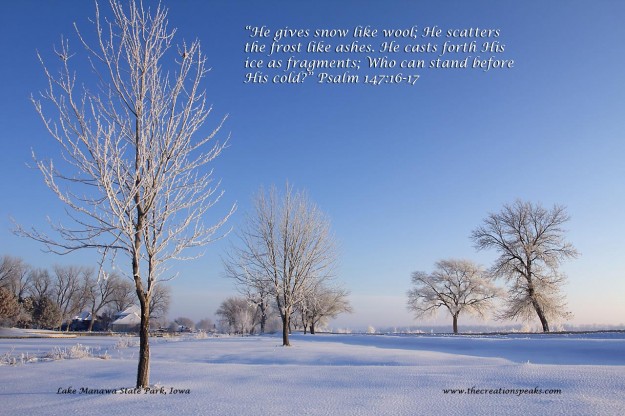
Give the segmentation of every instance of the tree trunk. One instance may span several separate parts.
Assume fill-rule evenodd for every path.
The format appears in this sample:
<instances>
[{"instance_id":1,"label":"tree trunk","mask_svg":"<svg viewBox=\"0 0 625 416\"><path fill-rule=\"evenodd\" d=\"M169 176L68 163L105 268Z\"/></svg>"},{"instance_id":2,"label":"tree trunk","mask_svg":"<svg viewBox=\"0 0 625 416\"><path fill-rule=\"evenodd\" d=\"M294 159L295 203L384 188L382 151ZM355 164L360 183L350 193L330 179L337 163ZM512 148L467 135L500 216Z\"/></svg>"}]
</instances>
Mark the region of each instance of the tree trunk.
<instances>
[{"instance_id":1,"label":"tree trunk","mask_svg":"<svg viewBox=\"0 0 625 416\"><path fill-rule=\"evenodd\" d=\"M315 320L311 321L310 326L310 331L311 335L314 335L315 333L315 325L314 321Z\"/></svg>"},{"instance_id":2,"label":"tree trunk","mask_svg":"<svg viewBox=\"0 0 625 416\"><path fill-rule=\"evenodd\" d=\"M531 279L527 279L529 284L528 285L528 294L532 302L532 304L538 316L543 328L543 332L549 332L549 327L547 319L542 308L535 295L535 291ZM528 269L528 275L531 276L531 275Z\"/></svg>"},{"instance_id":3,"label":"tree trunk","mask_svg":"<svg viewBox=\"0 0 625 416\"><path fill-rule=\"evenodd\" d=\"M149 361L150 357L149 338L149 302L144 299L140 299L141 311L141 321L139 334L140 336L140 345L139 358L136 388L149 387Z\"/></svg>"},{"instance_id":4,"label":"tree trunk","mask_svg":"<svg viewBox=\"0 0 625 416\"><path fill-rule=\"evenodd\" d=\"M532 299L532 303L542 325L543 331L544 332L550 332L548 322L543 310L538 301L533 298Z\"/></svg>"},{"instance_id":5,"label":"tree trunk","mask_svg":"<svg viewBox=\"0 0 625 416\"><path fill-rule=\"evenodd\" d=\"M265 329L267 318L266 308L267 310L264 300L261 300L259 307L261 313L260 326L260 334L264 334L265 333Z\"/></svg>"},{"instance_id":6,"label":"tree trunk","mask_svg":"<svg viewBox=\"0 0 625 416\"><path fill-rule=\"evenodd\" d=\"M458 314L454 314L453 317L453 332L454 334L458 334Z\"/></svg>"},{"instance_id":7,"label":"tree trunk","mask_svg":"<svg viewBox=\"0 0 625 416\"><path fill-rule=\"evenodd\" d=\"M92 331L95 320L95 318L96 314L95 314L92 309L90 322L88 328L88 332L90 332Z\"/></svg>"},{"instance_id":8,"label":"tree trunk","mask_svg":"<svg viewBox=\"0 0 625 416\"><path fill-rule=\"evenodd\" d=\"M283 326L283 346L290 346L289 339L289 338L290 316L286 312L282 318Z\"/></svg>"}]
</instances>

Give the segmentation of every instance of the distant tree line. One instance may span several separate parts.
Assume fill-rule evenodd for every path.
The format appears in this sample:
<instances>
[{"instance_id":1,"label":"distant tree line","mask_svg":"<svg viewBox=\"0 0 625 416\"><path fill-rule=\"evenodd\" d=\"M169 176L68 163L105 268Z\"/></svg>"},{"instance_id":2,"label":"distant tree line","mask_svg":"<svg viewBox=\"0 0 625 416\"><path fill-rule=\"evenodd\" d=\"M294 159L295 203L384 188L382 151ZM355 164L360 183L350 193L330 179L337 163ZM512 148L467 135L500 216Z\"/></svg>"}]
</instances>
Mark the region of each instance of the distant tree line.
<instances>
[{"instance_id":1,"label":"distant tree line","mask_svg":"<svg viewBox=\"0 0 625 416\"><path fill-rule=\"evenodd\" d=\"M233 296L223 300L216 312L218 318L217 329L223 333L244 335L251 334L275 333L282 329L282 321L274 303L269 298L263 309L252 297L238 296ZM301 301L296 304L290 319L289 333L294 330L314 334L318 328L322 328L326 326L330 319L336 318L340 313L350 313L352 309L347 298L349 291L338 287L319 285L319 287L303 296Z\"/></svg>"},{"instance_id":2,"label":"distant tree line","mask_svg":"<svg viewBox=\"0 0 625 416\"><path fill-rule=\"evenodd\" d=\"M159 330L165 330L170 333L191 332L216 333L219 330L211 318L204 318L197 322L195 322L190 318L181 316L181 317L176 318L167 325L163 325Z\"/></svg>"},{"instance_id":3,"label":"distant tree line","mask_svg":"<svg viewBox=\"0 0 625 416\"><path fill-rule=\"evenodd\" d=\"M0 326L14 326L25 328L71 330L73 319L82 312L88 312L91 316L86 327L80 329L91 331L95 329L107 330L117 313L136 303L135 285L129 280L125 279L114 273L99 277L93 268L71 265L54 265L51 270L32 267L19 257L4 255L0 259ZM152 299L151 313L154 319L163 318L169 307L171 295L168 286L159 285Z\"/></svg>"},{"instance_id":4,"label":"distant tree line","mask_svg":"<svg viewBox=\"0 0 625 416\"><path fill-rule=\"evenodd\" d=\"M513 204L505 205L500 213L492 213L472 232L471 237L477 250L493 249L499 254L494 263L488 270L468 260L447 259L437 262L434 271L429 273L419 271L412 274L412 287L408 292L408 308L418 317L433 314L440 309L446 310L452 317L454 334L458 332L458 317L466 313L483 316L494 308L494 299L501 298L504 307L495 313L497 320L517 319L528 321L537 316L545 333L550 331L550 322L571 318L561 289L567 278L558 268L564 260L580 255L573 246L564 239L564 224L570 219L564 207L556 205L549 210L538 204L518 200ZM495 287L494 282L501 278L506 284L504 288Z\"/></svg>"}]
</instances>

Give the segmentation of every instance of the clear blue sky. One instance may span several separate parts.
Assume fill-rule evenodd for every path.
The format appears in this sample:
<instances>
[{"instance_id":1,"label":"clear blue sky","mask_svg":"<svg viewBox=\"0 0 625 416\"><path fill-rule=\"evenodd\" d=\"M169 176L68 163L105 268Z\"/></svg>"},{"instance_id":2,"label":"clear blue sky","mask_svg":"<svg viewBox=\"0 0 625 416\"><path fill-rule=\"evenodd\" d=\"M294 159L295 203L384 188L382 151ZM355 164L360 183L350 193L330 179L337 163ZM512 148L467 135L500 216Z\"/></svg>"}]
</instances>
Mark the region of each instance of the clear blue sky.
<instances>
[{"instance_id":1,"label":"clear blue sky","mask_svg":"<svg viewBox=\"0 0 625 416\"><path fill-rule=\"evenodd\" d=\"M353 1L277 2L163 1L170 10L169 25L178 28L177 41L199 37L212 69L204 84L216 116L206 124L211 129L220 115L231 115L225 129L232 134L231 145L214 166L227 194L216 212L224 213L228 203L238 201L239 209L229 226L237 228L258 187L289 182L302 189L330 216L342 252L338 278L351 290L355 313L338 319L334 326L386 326L416 323L404 307L412 270L431 270L435 261L450 257L471 258L487 266L495 257L495 252L475 253L468 234L488 214L519 197L549 206L564 203L571 216L568 237L583 255L563 267L570 279L566 291L575 323L625 323L625 162L625 49L625 3L618 1L497 2ZM516 61L513 69L491 73L446 70L424 71L416 85L320 85L310 81L302 85L244 85L245 25L278 28L349 28L366 24L379 29L436 26L443 28L500 28L506 56ZM27 98L46 86L34 50L48 53L64 33L78 49L71 23L88 30L94 7L90 1L4 1L0 6L1 94L0 254L18 255L35 266L47 267L55 263L91 264L93 257L86 253L62 258L41 252L39 244L11 235L10 215L23 224L43 225L46 215L63 220L63 210L35 170L27 169L31 148L46 156L56 150ZM172 284L175 298L170 317L186 315L196 319L212 315L222 299L235 292L230 282L222 277L220 258L229 241L222 241L210 246L202 260L173 266L181 275Z\"/></svg>"}]
</instances>

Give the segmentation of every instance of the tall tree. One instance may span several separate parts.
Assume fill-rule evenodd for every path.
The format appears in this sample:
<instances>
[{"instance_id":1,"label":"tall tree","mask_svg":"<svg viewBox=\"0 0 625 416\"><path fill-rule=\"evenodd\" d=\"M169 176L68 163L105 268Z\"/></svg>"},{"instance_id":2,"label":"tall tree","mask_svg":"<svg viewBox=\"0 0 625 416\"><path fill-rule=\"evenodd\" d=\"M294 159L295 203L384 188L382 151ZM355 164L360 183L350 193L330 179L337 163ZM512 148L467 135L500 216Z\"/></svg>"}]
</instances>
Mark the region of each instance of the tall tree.
<instances>
[{"instance_id":1,"label":"tall tree","mask_svg":"<svg viewBox=\"0 0 625 416\"><path fill-rule=\"evenodd\" d=\"M420 272L413 272L412 277L413 288L408 291L408 309L414 312L416 316L430 315L442 308L446 309L452 317L453 333L458 334L458 319L461 314L466 313L482 316L492 307L492 300L499 294L499 290L494 286L489 275L482 267L468 260L446 259L436 263L435 269L432 273Z\"/></svg>"},{"instance_id":2,"label":"tall tree","mask_svg":"<svg viewBox=\"0 0 625 416\"><path fill-rule=\"evenodd\" d=\"M290 319L296 307L315 286L332 277L336 260L336 250L334 241L331 235L329 221L317 207L310 201L304 192L293 192L292 187L287 184L284 195L280 198L274 186L267 195L262 189L255 198L254 211L249 215L243 229L239 234L240 246L232 248L226 261L227 275L238 282L255 288L262 287L269 288L282 320L283 346L289 346Z\"/></svg>"},{"instance_id":3,"label":"tall tree","mask_svg":"<svg viewBox=\"0 0 625 416\"><path fill-rule=\"evenodd\" d=\"M66 321L68 331L72 317L79 313L86 304L87 296L85 290L87 286L86 284L93 274L93 270L86 267L54 265L53 270L51 297L59 307L61 314L61 324Z\"/></svg>"},{"instance_id":4,"label":"tall tree","mask_svg":"<svg viewBox=\"0 0 625 416\"><path fill-rule=\"evenodd\" d=\"M51 296L52 288L52 280L48 271L48 270L41 268L33 269L29 272L29 278L30 283L28 292L30 296L34 299L38 299Z\"/></svg>"},{"instance_id":5,"label":"tall tree","mask_svg":"<svg viewBox=\"0 0 625 416\"><path fill-rule=\"evenodd\" d=\"M564 260L577 257L579 253L564 237L565 232L563 225L570 219L563 206L556 205L550 209L545 209L539 204L518 200L514 204L504 206L501 212L489 214L482 224L472 232L471 236L478 250L493 248L500 254L491 270L495 275L500 276L510 283L508 297L508 307L500 317L504 319L522 319L529 320L534 313L538 316L544 332L549 332L549 320L558 319L566 319L571 315L566 309L566 303L561 289L567 277L558 270Z\"/></svg>"},{"instance_id":6,"label":"tall tree","mask_svg":"<svg viewBox=\"0 0 625 416\"><path fill-rule=\"evenodd\" d=\"M74 54L64 38L54 52L60 60L60 76L46 65L43 56L39 57L48 80L48 89L32 101L48 131L61 148L62 163L35 159L47 185L65 205L72 225L50 223L57 236L17 226L16 232L42 242L53 252L64 253L87 248L98 249L104 259L116 259L120 253L128 257L130 266L128 276L133 280L141 309L140 348L136 386L149 386L149 308L155 285L169 260L193 258L202 253L188 253L187 249L204 246L213 240L218 229L233 212L234 206L210 227L203 226L205 214L220 198L219 183L214 183L209 165L223 150L225 142L213 144L225 118L211 132L201 130L211 111L201 86L207 71L205 57L197 40L173 47L174 30L168 29L167 10L159 5L151 10L138 1L110 0L111 13L104 18L97 3L93 23L96 37L85 36L76 28L77 37L84 48L84 55ZM69 63L85 55L95 77L81 81ZM56 121L48 116L55 113Z\"/></svg>"},{"instance_id":7,"label":"tall tree","mask_svg":"<svg viewBox=\"0 0 625 416\"><path fill-rule=\"evenodd\" d=\"M0 287L5 287L14 293L20 303L23 302L30 291L31 287L31 267L20 258L6 255L4 255L0 261Z\"/></svg>"}]
</instances>

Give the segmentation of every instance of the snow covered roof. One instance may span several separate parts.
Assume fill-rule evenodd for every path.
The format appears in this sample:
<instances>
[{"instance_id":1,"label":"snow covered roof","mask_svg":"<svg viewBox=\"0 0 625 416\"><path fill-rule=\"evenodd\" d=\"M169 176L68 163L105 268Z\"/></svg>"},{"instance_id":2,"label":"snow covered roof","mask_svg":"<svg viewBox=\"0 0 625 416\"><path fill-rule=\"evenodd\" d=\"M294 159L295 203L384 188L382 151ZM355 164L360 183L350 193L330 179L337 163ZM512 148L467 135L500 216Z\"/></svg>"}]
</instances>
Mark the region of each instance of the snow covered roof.
<instances>
[{"instance_id":1,"label":"snow covered roof","mask_svg":"<svg viewBox=\"0 0 625 416\"><path fill-rule=\"evenodd\" d=\"M91 313L88 311L83 311L80 313L74 317L73 316L73 320L84 321L92 320L91 319Z\"/></svg>"},{"instance_id":2,"label":"snow covered roof","mask_svg":"<svg viewBox=\"0 0 625 416\"><path fill-rule=\"evenodd\" d=\"M131 305L131 306L122 311L116 313L115 316L117 318L121 318L127 315L134 314L140 316L140 307L136 305Z\"/></svg>"},{"instance_id":3,"label":"snow covered roof","mask_svg":"<svg viewBox=\"0 0 625 416\"><path fill-rule=\"evenodd\" d=\"M140 312L140 306L132 305L123 311L117 314L117 319L111 323L113 325L135 325L141 323Z\"/></svg>"}]
</instances>

